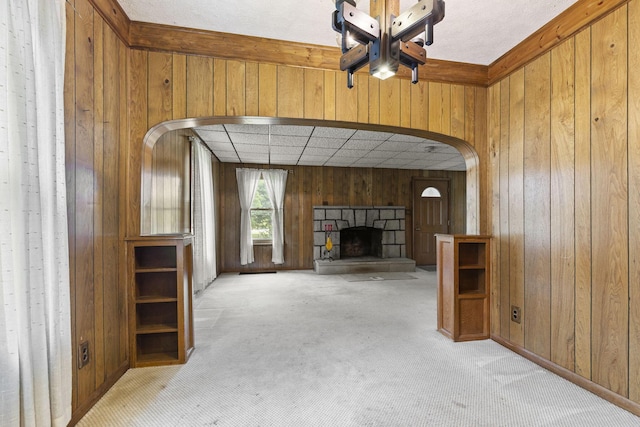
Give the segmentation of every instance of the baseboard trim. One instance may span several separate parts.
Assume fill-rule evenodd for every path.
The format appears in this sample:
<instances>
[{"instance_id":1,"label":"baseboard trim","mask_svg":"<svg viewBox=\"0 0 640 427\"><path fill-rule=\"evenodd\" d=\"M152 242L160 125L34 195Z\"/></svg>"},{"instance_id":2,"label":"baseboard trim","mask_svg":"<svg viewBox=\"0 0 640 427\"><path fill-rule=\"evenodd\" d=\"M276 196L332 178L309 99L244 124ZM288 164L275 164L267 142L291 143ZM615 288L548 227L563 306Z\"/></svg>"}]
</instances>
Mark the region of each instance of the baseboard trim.
<instances>
[{"instance_id":1,"label":"baseboard trim","mask_svg":"<svg viewBox=\"0 0 640 427\"><path fill-rule=\"evenodd\" d=\"M90 409L96 404L99 399L103 397L106 392L115 384L118 379L120 379L129 368L129 360L127 360L96 390L95 390L90 399L73 411L71 420L68 424L68 427L75 426Z\"/></svg>"},{"instance_id":2,"label":"baseboard trim","mask_svg":"<svg viewBox=\"0 0 640 427\"><path fill-rule=\"evenodd\" d=\"M635 415L640 416L640 404L637 403L608 389L565 368L539 356L497 335L492 335L491 339L499 344L546 369L567 380L592 393Z\"/></svg>"}]
</instances>

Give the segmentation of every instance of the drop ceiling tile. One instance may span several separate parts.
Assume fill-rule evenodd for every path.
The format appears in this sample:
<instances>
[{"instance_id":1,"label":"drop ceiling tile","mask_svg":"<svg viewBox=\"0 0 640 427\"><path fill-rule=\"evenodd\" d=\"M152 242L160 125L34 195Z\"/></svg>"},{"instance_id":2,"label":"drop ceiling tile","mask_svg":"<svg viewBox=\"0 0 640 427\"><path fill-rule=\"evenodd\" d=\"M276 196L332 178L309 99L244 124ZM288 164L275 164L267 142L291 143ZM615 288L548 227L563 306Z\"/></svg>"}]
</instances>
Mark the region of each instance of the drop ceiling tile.
<instances>
[{"instance_id":1,"label":"drop ceiling tile","mask_svg":"<svg viewBox=\"0 0 640 427\"><path fill-rule=\"evenodd\" d=\"M352 165L354 161L354 158L340 158L332 157L332 158L328 160L325 164L325 166L329 166L344 167Z\"/></svg>"},{"instance_id":2,"label":"drop ceiling tile","mask_svg":"<svg viewBox=\"0 0 640 427\"><path fill-rule=\"evenodd\" d=\"M225 132L226 132L224 127L221 123L216 125L210 125L202 126L194 128L195 131L199 133L201 131Z\"/></svg>"},{"instance_id":3,"label":"drop ceiling tile","mask_svg":"<svg viewBox=\"0 0 640 427\"><path fill-rule=\"evenodd\" d=\"M353 129L338 128L316 127L312 134L313 137L336 138L342 138L347 139L351 137L356 131Z\"/></svg>"},{"instance_id":4,"label":"drop ceiling tile","mask_svg":"<svg viewBox=\"0 0 640 427\"><path fill-rule=\"evenodd\" d=\"M415 144L408 150L406 151L417 152L433 152L442 144L430 142L422 142L424 143L419 143Z\"/></svg>"},{"instance_id":5,"label":"drop ceiling tile","mask_svg":"<svg viewBox=\"0 0 640 427\"><path fill-rule=\"evenodd\" d=\"M327 158L331 156L337 151L336 149L322 148L316 148L310 147L312 148L305 148L303 155L318 156L326 156Z\"/></svg>"},{"instance_id":6,"label":"drop ceiling tile","mask_svg":"<svg viewBox=\"0 0 640 427\"><path fill-rule=\"evenodd\" d=\"M392 166L407 165L413 162L411 160L403 159L393 158L391 159L387 159L381 162L381 165Z\"/></svg>"},{"instance_id":7,"label":"drop ceiling tile","mask_svg":"<svg viewBox=\"0 0 640 427\"><path fill-rule=\"evenodd\" d=\"M279 125L271 125L271 135L299 136L304 136L309 137L313 131L314 127L310 126L301 126Z\"/></svg>"},{"instance_id":8,"label":"drop ceiling tile","mask_svg":"<svg viewBox=\"0 0 640 427\"><path fill-rule=\"evenodd\" d=\"M216 155L217 158L222 162L238 162L239 160L238 156L236 155L230 156L224 155Z\"/></svg>"},{"instance_id":9,"label":"drop ceiling tile","mask_svg":"<svg viewBox=\"0 0 640 427\"><path fill-rule=\"evenodd\" d=\"M299 156L303 151L303 147L278 146L273 146L273 144L270 148L270 152L273 154L280 154L294 156L294 155Z\"/></svg>"},{"instance_id":10,"label":"drop ceiling tile","mask_svg":"<svg viewBox=\"0 0 640 427\"><path fill-rule=\"evenodd\" d=\"M425 140L425 139L411 135L401 134L395 134L388 139L389 141L404 142L418 143L426 141Z\"/></svg>"},{"instance_id":11,"label":"drop ceiling tile","mask_svg":"<svg viewBox=\"0 0 640 427\"><path fill-rule=\"evenodd\" d=\"M315 155L310 155L305 153L304 152L300 158L300 161L314 161L320 164L322 164L326 162L330 157L331 156Z\"/></svg>"},{"instance_id":12,"label":"drop ceiling tile","mask_svg":"<svg viewBox=\"0 0 640 427\"><path fill-rule=\"evenodd\" d=\"M239 154L257 153L267 154L269 151L269 147L266 145L256 145L242 144L238 144L234 146Z\"/></svg>"},{"instance_id":13,"label":"drop ceiling tile","mask_svg":"<svg viewBox=\"0 0 640 427\"><path fill-rule=\"evenodd\" d=\"M245 156L241 155L240 158L241 162L244 163L265 164L269 163L267 157Z\"/></svg>"},{"instance_id":14,"label":"drop ceiling tile","mask_svg":"<svg viewBox=\"0 0 640 427\"><path fill-rule=\"evenodd\" d=\"M381 163L381 159L357 159L352 165L356 167L373 167L378 165Z\"/></svg>"},{"instance_id":15,"label":"drop ceiling tile","mask_svg":"<svg viewBox=\"0 0 640 427\"><path fill-rule=\"evenodd\" d=\"M397 154L393 157L401 159L415 160L421 157L425 157L429 154L422 154L414 152L401 152Z\"/></svg>"},{"instance_id":16,"label":"drop ceiling tile","mask_svg":"<svg viewBox=\"0 0 640 427\"><path fill-rule=\"evenodd\" d=\"M462 164L457 164L459 165L452 166L446 169L446 170L455 171L465 171L466 169L466 165Z\"/></svg>"},{"instance_id":17,"label":"drop ceiling tile","mask_svg":"<svg viewBox=\"0 0 640 427\"><path fill-rule=\"evenodd\" d=\"M380 151L374 150L372 151L367 153L363 155L363 158L372 159L387 159L393 157L395 153L387 151Z\"/></svg>"},{"instance_id":18,"label":"drop ceiling tile","mask_svg":"<svg viewBox=\"0 0 640 427\"><path fill-rule=\"evenodd\" d=\"M229 142L212 142L206 141L205 143L212 151L216 152L220 151L223 152L231 152L235 153L235 150L233 145Z\"/></svg>"},{"instance_id":19,"label":"drop ceiling tile","mask_svg":"<svg viewBox=\"0 0 640 427\"><path fill-rule=\"evenodd\" d=\"M332 157L337 158L343 158L341 157L348 158L359 158L363 156L363 155L367 153L367 151L360 150L344 149L344 148L335 152L334 156Z\"/></svg>"},{"instance_id":20,"label":"drop ceiling tile","mask_svg":"<svg viewBox=\"0 0 640 427\"><path fill-rule=\"evenodd\" d=\"M352 149L356 149L371 150L377 147L382 143L378 140L369 140L355 139L351 138L353 139L348 140L344 146L344 148Z\"/></svg>"},{"instance_id":21,"label":"drop ceiling tile","mask_svg":"<svg viewBox=\"0 0 640 427\"><path fill-rule=\"evenodd\" d=\"M200 130L196 132L200 137L200 138L206 142L230 142L229 138L226 132L210 131Z\"/></svg>"},{"instance_id":22,"label":"drop ceiling tile","mask_svg":"<svg viewBox=\"0 0 640 427\"><path fill-rule=\"evenodd\" d=\"M283 155L279 155L271 154L270 159L272 162L276 160L279 161L284 161L291 162L295 164L299 158L299 156Z\"/></svg>"},{"instance_id":23,"label":"drop ceiling tile","mask_svg":"<svg viewBox=\"0 0 640 427\"><path fill-rule=\"evenodd\" d=\"M376 140L383 141L388 139L395 134L385 132L371 131L361 130L357 130L355 134L353 135L352 139L367 140Z\"/></svg>"},{"instance_id":24,"label":"drop ceiling tile","mask_svg":"<svg viewBox=\"0 0 640 427\"><path fill-rule=\"evenodd\" d=\"M249 144L264 145L268 145L269 143L268 135L259 134L241 133L229 133L231 140L234 144Z\"/></svg>"},{"instance_id":25,"label":"drop ceiling tile","mask_svg":"<svg viewBox=\"0 0 640 427\"><path fill-rule=\"evenodd\" d=\"M306 166L323 166L323 162L319 162L314 160L302 160L302 159L298 161L297 165Z\"/></svg>"},{"instance_id":26,"label":"drop ceiling tile","mask_svg":"<svg viewBox=\"0 0 640 427\"><path fill-rule=\"evenodd\" d=\"M270 160L270 164L285 165L296 165L297 163L297 158L294 160L286 159L282 159L278 158L278 159L271 158Z\"/></svg>"},{"instance_id":27,"label":"drop ceiling tile","mask_svg":"<svg viewBox=\"0 0 640 427\"><path fill-rule=\"evenodd\" d=\"M331 148L335 149L339 148L344 145L346 140L341 138L327 138L311 137L308 142L307 147L312 148Z\"/></svg>"},{"instance_id":28,"label":"drop ceiling tile","mask_svg":"<svg viewBox=\"0 0 640 427\"><path fill-rule=\"evenodd\" d=\"M413 143L404 142L390 141L385 141L379 145L376 149L378 150L393 151L401 152L406 151L410 151L416 145Z\"/></svg>"},{"instance_id":29,"label":"drop ceiling tile","mask_svg":"<svg viewBox=\"0 0 640 427\"><path fill-rule=\"evenodd\" d=\"M276 135L272 135L270 144L273 146L275 145L278 146L304 147L306 145L309 138L305 136L298 136Z\"/></svg>"},{"instance_id":30,"label":"drop ceiling tile","mask_svg":"<svg viewBox=\"0 0 640 427\"><path fill-rule=\"evenodd\" d=\"M230 133L241 133L262 134L267 135L268 131L269 125L244 124L227 124L223 126L225 126L226 130Z\"/></svg>"},{"instance_id":31,"label":"drop ceiling tile","mask_svg":"<svg viewBox=\"0 0 640 427\"><path fill-rule=\"evenodd\" d=\"M435 153L430 153L426 156L425 157L430 160L435 161L441 162L449 160L456 159L457 161L458 156L450 154L451 153L437 153L433 152Z\"/></svg>"}]
</instances>

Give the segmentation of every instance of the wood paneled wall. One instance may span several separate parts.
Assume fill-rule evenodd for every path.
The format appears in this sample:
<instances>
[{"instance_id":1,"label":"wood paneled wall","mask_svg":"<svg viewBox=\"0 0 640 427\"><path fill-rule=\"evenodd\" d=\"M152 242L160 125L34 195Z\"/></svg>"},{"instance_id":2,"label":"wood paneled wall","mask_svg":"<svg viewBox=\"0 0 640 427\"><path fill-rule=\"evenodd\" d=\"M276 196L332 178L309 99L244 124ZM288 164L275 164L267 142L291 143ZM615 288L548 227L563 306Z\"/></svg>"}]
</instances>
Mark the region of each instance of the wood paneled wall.
<instances>
[{"instance_id":1,"label":"wood paneled wall","mask_svg":"<svg viewBox=\"0 0 640 427\"><path fill-rule=\"evenodd\" d=\"M126 78L128 49L85 0L70 0L67 4L67 45L65 87L66 158L70 261L72 332L72 353L74 357L79 343L88 340L90 351L90 363L81 369L77 369L77 358L73 357L73 407L74 417L85 412L128 368L128 343L125 278L124 245L126 212L125 199L127 184L124 179L127 164L124 149L127 139L127 85Z\"/></svg>"},{"instance_id":2,"label":"wood paneled wall","mask_svg":"<svg viewBox=\"0 0 640 427\"><path fill-rule=\"evenodd\" d=\"M189 142L190 130L178 130L163 134L154 146L153 155L153 164L151 186L150 223L150 234L191 233L191 143Z\"/></svg>"},{"instance_id":3,"label":"wood paneled wall","mask_svg":"<svg viewBox=\"0 0 640 427\"><path fill-rule=\"evenodd\" d=\"M633 0L490 87L488 96L489 142L491 147L492 219L495 261L493 272L493 333L509 342L636 403L640 403L640 265L640 198L636 189L640 183L640 53L637 47L640 40L640 0ZM510 305L522 307L523 322L519 324L510 321Z\"/></svg>"},{"instance_id":4,"label":"wood paneled wall","mask_svg":"<svg viewBox=\"0 0 640 427\"><path fill-rule=\"evenodd\" d=\"M219 251L222 258L222 271L259 271L281 269L313 269L313 207L325 203L332 205L368 206L383 205L405 206L407 210L407 251L410 258L412 241L412 199L411 178L415 176L450 178L451 194L451 231L457 233L464 233L466 224L466 172L428 171L393 169L353 168L296 166L287 166L288 174L285 196L284 237L285 243L284 264L275 266L271 261L271 246L254 246L255 263L244 266L240 266L240 210L235 169L242 166L223 162L220 166L220 181L221 197L219 215L220 223L224 225L221 231L224 245ZM256 168L284 168L278 166L258 165L247 165Z\"/></svg>"}]
</instances>

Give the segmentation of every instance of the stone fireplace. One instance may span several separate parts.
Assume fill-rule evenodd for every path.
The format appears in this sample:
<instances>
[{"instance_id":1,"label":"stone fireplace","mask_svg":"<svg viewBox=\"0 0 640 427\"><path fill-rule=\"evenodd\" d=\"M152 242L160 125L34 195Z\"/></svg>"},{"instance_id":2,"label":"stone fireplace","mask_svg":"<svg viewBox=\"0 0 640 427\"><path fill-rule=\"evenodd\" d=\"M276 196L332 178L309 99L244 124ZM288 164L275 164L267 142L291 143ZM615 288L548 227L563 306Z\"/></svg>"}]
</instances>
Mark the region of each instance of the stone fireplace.
<instances>
[{"instance_id":1,"label":"stone fireplace","mask_svg":"<svg viewBox=\"0 0 640 427\"><path fill-rule=\"evenodd\" d=\"M406 258L405 231L405 208L401 206L313 206L314 220L314 260L367 257L392 258ZM333 245L332 251L326 251L326 239L330 235Z\"/></svg>"}]
</instances>

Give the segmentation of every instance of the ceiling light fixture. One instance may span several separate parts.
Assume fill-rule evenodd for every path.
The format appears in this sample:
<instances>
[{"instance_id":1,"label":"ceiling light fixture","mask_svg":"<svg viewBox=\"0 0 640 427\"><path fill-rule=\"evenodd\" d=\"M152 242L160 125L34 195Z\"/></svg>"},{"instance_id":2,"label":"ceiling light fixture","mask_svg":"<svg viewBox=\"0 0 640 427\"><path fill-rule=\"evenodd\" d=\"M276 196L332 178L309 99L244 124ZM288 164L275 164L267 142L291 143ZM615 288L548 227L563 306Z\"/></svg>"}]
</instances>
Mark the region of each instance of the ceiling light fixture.
<instances>
[{"instance_id":1,"label":"ceiling light fixture","mask_svg":"<svg viewBox=\"0 0 640 427\"><path fill-rule=\"evenodd\" d=\"M393 13L398 13L399 0L370 0L371 16L357 9L355 0L335 0L335 10L332 16L332 28L341 35L342 56L340 60L340 69L347 72L347 88L353 88L353 74L368 63L370 67L370 74L376 78L385 79L394 75L401 64L412 70L412 83L418 83L418 66L426 63L426 52L423 46L433 44L433 26L444 18L445 5L443 0L421 0L405 12L396 17Z\"/></svg>"}]
</instances>

